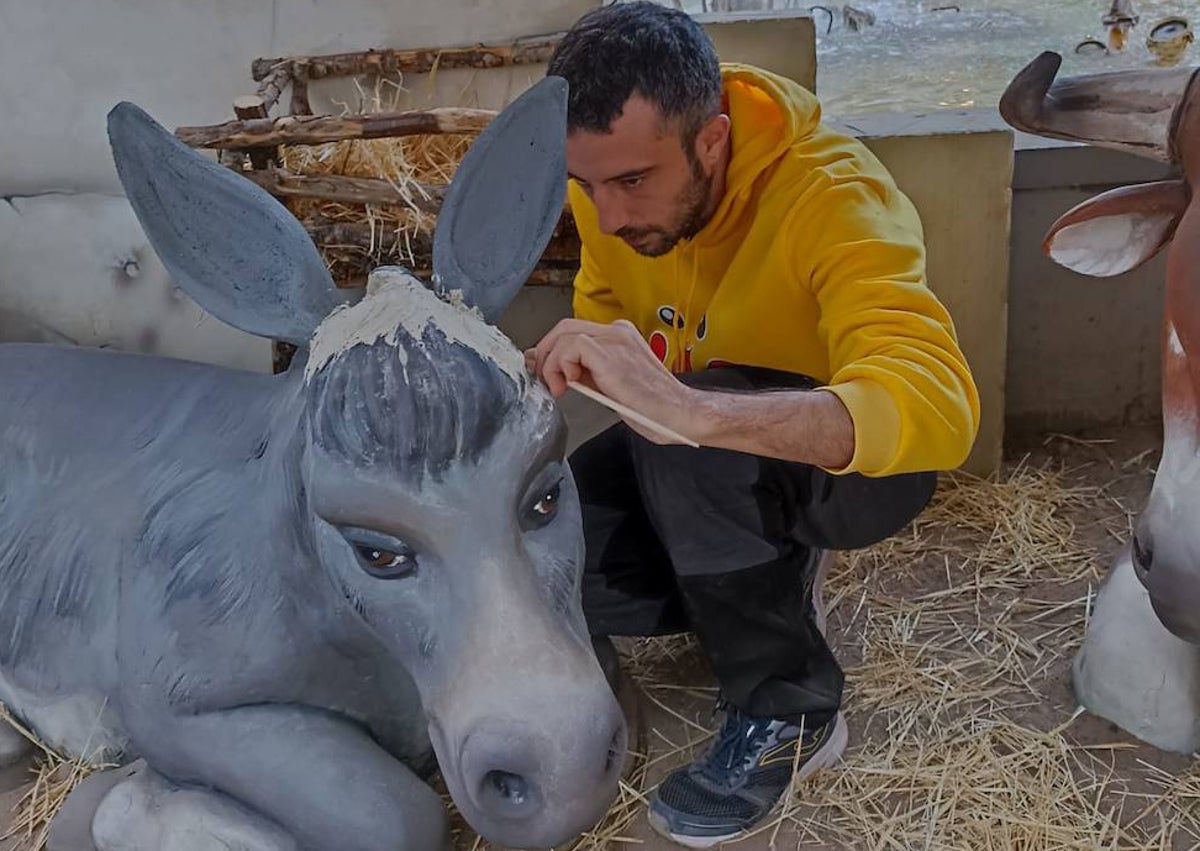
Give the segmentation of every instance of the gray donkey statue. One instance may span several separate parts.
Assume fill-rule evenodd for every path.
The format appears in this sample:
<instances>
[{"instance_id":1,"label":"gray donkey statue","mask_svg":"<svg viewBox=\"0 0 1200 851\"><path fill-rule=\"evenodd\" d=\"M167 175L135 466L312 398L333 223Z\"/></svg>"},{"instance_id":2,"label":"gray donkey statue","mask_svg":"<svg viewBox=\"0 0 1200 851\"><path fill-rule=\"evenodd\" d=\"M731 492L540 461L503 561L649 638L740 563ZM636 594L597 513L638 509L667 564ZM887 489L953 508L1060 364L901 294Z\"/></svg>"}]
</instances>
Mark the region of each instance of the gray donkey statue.
<instances>
[{"instance_id":1,"label":"gray donkey statue","mask_svg":"<svg viewBox=\"0 0 1200 851\"><path fill-rule=\"evenodd\" d=\"M211 314L249 333L291 342L300 349L289 371L273 376L163 358L46 344L0 345L0 700L50 745L73 755L120 764L92 795L82 836L57 843L104 851L196 851L200 850L439 851L450 845L445 805L427 782L436 766L465 820L491 842L526 848L557 845L596 823L615 795L628 737L623 716L590 646L581 608L582 533L577 497L565 459L565 421L550 395L526 373L521 353L493 325L534 267L558 220L565 194L565 81L548 77L516 100L481 134L453 179L436 229L434 279L428 286L398 268L376 270L364 294L337 290L300 222L252 183L184 146L137 107L123 102L109 113L109 136L121 181L148 237L177 283ZM9 734L0 734L0 754L13 753Z\"/></svg>"}]
</instances>

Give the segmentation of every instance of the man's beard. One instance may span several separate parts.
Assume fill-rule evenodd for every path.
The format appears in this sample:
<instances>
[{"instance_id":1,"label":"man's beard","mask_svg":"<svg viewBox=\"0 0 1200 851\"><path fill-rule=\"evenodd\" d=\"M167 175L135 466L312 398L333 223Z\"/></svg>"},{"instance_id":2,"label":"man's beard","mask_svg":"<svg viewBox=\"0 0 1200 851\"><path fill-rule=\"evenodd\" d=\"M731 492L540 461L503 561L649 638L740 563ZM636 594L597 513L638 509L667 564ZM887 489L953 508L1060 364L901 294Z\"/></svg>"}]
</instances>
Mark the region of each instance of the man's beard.
<instances>
[{"instance_id":1,"label":"man's beard","mask_svg":"<svg viewBox=\"0 0 1200 851\"><path fill-rule=\"evenodd\" d=\"M672 228L643 228L625 227L617 231L616 235L624 240L639 254L649 257L659 257L671 251L680 241L694 237L707 223L705 212L709 202L713 177L705 175L698 161L692 160L691 165L693 179L679 196L676 207L680 211Z\"/></svg>"}]
</instances>

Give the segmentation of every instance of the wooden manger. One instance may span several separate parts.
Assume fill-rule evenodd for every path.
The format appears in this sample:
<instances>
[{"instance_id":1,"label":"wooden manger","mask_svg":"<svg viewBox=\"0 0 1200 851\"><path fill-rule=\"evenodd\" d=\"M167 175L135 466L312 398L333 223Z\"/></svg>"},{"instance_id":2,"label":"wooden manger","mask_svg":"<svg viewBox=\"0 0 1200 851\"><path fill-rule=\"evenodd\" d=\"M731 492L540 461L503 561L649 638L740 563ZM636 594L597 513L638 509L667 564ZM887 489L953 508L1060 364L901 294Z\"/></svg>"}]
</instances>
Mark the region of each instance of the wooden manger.
<instances>
[{"instance_id":1,"label":"wooden manger","mask_svg":"<svg viewBox=\"0 0 1200 851\"><path fill-rule=\"evenodd\" d=\"M233 102L234 119L216 125L176 127L175 135L190 147L217 150L220 161L271 193L293 213L312 237L338 287L363 286L371 270L382 265L403 265L424 278L432 272L432 237L440 204L454 171L476 136L498 114L492 110L450 106L420 110L395 110L395 102L402 90L397 80L412 74L434 74L443 69L489 69L544 63L549 59L559 37L545 37L500 45L365 51L339 54L255 59L250 70L258 90ZM580 242L570 214L565 210L559 226L526 285L570 287L579 264ZM309 99L309 82L338 77L368 78L374 81L361 112L314 114ZM287 346L277 346L277 369L291 358ZM287 91L291 91L287 112L280 106Z\"/></svg>"}]
</instances>

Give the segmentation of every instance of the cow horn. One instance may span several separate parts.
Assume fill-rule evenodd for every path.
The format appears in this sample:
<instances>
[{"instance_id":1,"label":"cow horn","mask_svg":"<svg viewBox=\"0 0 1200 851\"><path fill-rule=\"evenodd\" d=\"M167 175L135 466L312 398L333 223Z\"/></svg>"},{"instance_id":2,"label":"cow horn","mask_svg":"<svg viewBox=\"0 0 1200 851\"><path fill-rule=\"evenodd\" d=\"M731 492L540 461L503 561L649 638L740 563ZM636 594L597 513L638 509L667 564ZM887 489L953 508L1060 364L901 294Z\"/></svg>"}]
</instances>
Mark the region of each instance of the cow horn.
<instances>
[{"instance_id":1,"label":"cow horn","mask_svg":"<svg viewBox=\"0 0 1200 851\"><path fill-rule=\"evenodd\" d=\"M1145 70L1118 71L1055 80L1063 58L1054 52L1045 52L1032 61L1014 77L1001 98L1000 111L1005 121L1017 130L1045 137L1088 143L1165 161L1172 160L1171 132L1174 115L1190 85L1195 69Z\"/></svg>"}]
</instances>

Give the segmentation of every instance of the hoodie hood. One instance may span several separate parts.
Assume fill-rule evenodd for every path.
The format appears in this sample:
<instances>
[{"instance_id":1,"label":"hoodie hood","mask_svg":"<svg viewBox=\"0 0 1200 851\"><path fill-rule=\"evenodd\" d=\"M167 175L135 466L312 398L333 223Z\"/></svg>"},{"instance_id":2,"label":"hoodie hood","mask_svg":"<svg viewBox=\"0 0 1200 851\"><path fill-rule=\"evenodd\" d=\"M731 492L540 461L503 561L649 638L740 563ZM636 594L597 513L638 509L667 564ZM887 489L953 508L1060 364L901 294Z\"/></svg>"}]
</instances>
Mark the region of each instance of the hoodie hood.
<instances>
[{"instance_id":1,"label":"hoodie hood","mask_svg":"<svg viewBox=\"0 0 1200 851\"><path fill-rule=\"evenodd\" d=\"M726 174L725 194L711 220L694 240L700 244L719 241L728 234L738 217L737 212L753 194L755 184L764 174L772 169L794 144L817 131L822 116L819 102L813 94L796 82L752 66L734 63L725 63L721 65L724 91L724 108L731 122L731 155Z\"/></svg>"}]
</instances>

